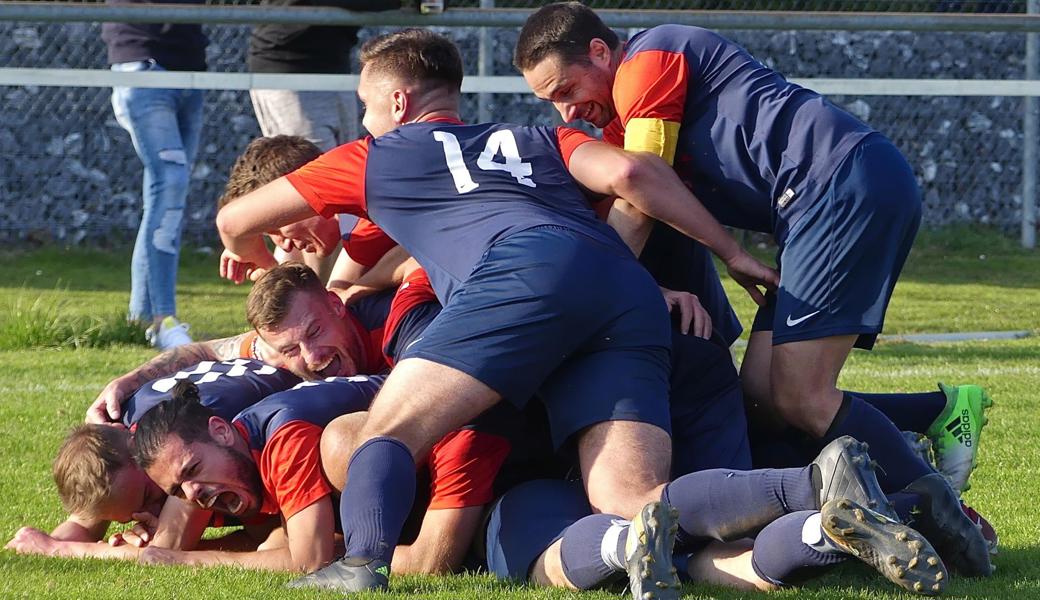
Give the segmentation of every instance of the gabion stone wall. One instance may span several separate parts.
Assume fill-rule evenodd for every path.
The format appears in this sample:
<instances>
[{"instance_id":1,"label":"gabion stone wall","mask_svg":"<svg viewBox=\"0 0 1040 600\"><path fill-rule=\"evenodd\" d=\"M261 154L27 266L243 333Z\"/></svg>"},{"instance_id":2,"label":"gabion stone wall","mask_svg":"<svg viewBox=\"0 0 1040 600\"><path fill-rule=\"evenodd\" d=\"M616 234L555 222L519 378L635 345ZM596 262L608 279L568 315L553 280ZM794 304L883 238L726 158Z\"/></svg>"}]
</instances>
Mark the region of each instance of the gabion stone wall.
<instances>
[{"instance_id":1,"label":"gabion stone wall","mask_svg":"<svg viewBox=\"0 0 1040 600\"><path fill-rule=\"evenodd\" d=\"M140 217L140 166L127 136L112 116L109 89L75 87L71 80L68 87L0 87L0 239L99 245L131 243ZM832 99L894 140L910 159L925 193L925 224L935 226L955 222L991 223L1012 232L1019 226L1021 209L1022 99L1001 97L845 97ZM1008 34L934 34L882 32L737 32L725 32L764 62L790 77L1002 79L1023 77L1024 36ZM259 131L246 92L210 91L206 93L205 121L199 155L194 167L186 233L189 243L213 245L217 242L213 224L214 207L234 158ZM98 25L0 23L0 67L106 68ZM211 71L243 71L248 28L233 26L206 27L211 40L208 56ZM528 95L490 95L491 116L493 120L551 123L555 117L551 107ZM493 29L495 75L514 75L510 60L517 31ZM477 29L444 29L461 44L469 73L476 73ZM477 96L467 96L462 110L476 120ZM363 39L380 31L364 30Z\"/></svg>"}]
</instances>

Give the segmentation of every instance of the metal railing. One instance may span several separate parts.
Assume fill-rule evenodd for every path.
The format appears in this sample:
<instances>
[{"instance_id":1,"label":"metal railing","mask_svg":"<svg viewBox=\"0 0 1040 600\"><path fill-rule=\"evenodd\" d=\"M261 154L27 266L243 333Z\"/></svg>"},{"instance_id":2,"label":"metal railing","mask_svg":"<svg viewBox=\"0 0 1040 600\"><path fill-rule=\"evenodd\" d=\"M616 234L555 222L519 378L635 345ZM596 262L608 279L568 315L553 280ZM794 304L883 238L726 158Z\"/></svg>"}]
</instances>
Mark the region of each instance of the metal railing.
<instances>
[{"instance_id":1,"label":"metal railing","mask_svg":"<svg viewBox=\"0 0 1040 600\"><path fill-rule=\"evenodd\" d=\"M1028 14L880 13L822 12L818 13L663 10L598 10L608 24L617 27L643 28L663 23L687 23L715 29L864 31L892 30L944 32L1026 32L1024 79L877 79L816 77L791 79L826 94L851 96L1024 97L1023 112L1021 241L1024 247L1036 247L1037 148L1040 138L1036 96L1040 96L1037 35L1040 30L1040 0L1028 0ZM423 15L413 11L358 13L327 7L226 6L218 5L118 5L48 2L0 2L0 21L66 23L111 21L134 22L197 22L211 24L238 24L279 23L370 26L464 26L517 28L532 10L493 8L493 0L479 0L481 8L450 8L441 14ZM356 89L356 75L288 75L210 72L118 73L97 69L0 68L0 86L63 86L72 87L129 85L139 87L178 87L217 90L241 90L271 88L307 90ZM528 94L528 88L518 76L493 76L491 36L482 28L478 44L477 76L467 76L463 91L480 94L477 111L481 120L489 120L491 94Z\"/></svg>"}]
</instances>

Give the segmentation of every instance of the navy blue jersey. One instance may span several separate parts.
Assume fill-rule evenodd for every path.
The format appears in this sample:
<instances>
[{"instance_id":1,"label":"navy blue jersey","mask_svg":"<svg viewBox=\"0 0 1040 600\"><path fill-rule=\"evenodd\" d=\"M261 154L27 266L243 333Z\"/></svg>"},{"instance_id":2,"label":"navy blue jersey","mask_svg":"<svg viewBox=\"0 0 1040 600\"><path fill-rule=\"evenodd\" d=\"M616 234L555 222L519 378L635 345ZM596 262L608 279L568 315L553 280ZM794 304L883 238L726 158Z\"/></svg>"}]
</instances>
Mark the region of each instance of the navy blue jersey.
<instances>
[{"instance_id":1,"label":"navy blue jersey","mask_svg":"<svg viewBox=\"0 0 1040 600\"><path fill-rule=\"evenodd\" d=\"M424 266L440 301L444 305L493 243L518 232L545 225L565 226L611 247L625 248L617 234L597 218L566 166L572 150L591 138L573 129L492 124L464 125L456 121L442 120L408 124L376 139L369 138L338 147L286 177L318 213L328 216L346 212L371 219Z\"/></svg>"},{"instance_id":2,"label":"navy blue jersey","mask_svg":"<svg viewBox=\"0 0 1040 600\"><path fill-rule=\"evenodd\" d=\"M248 432L248 444L253 451L263 450L267 443L282 426L293 421L301 421L323 428L332 420L342 415L367 410L372 400L385 380L385 376L360 376L332 377L319 381L307 381L299 383L292 388L273 395L246 408L234 417L234 421Z\"/></svg>"},{"instance_id":3,"label":"navy blue jersey","mask_svg":"<svg viewBox=\"0 0 1040 600\"><path fill-rule=\"evenodd\" d=\"M613 95L618 117L604 132L614 143L624 135L625 147L647 127L678 127L673 166L707 208L725 225L768 232L774 231L776 218L790 223L821 195L839 163L872 129L815 92L792 83L751 56L745 49L716 33L699 27L663 25L635 34L627 44L614 81Z\"/></svg>"},{"instance_id":4,"label":"navy blue jersey","mask_svg":"<svg viewBox=\"0 0 1040 600\"><path fill-rule=\"evenodd\" d=\"M222 362L204 361L187 370L181 371L171 376L154 380L144 385L123 404L123 424L129 427L137 423L142 415L156 405L170 399L172 390L178 381L187 380L197 385L201 402L226 420L230 420L237 414L268 396L288 389L299 383L300 379L287 371L270 366L255 360L237 359Z\"/></svg>"}]
</instances>

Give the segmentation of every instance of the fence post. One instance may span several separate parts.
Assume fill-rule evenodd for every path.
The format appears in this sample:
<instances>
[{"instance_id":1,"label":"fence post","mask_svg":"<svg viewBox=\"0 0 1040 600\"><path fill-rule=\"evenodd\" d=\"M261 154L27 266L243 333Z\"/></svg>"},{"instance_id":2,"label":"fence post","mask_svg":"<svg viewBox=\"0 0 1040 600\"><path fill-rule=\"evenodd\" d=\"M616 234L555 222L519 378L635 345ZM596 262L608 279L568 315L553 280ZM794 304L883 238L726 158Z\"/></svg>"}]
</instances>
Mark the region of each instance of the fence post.
<instances>
[{"instance_id":1,"label":"fence post","mask_svg":"<svg viewBox=\"0 0 1040 600\"><path fill-rule=\"evenodd\" d=\"M492 40L488 27L481 27L479 33L478 74L481 76L486 76L492 74L494 62ZM478 96L478 117L480 123L486 123L491 121L490 107L491 95L487 93L480 93ZM494 8L495 4L495 0L480 0L480 8L484 9L489 8Z\"/></svg>"},{"instance_id":2,"label":"fence post","mask_svg":"<svg viewBox=\"0 0 1040 600\"><path fill-rule=\"evenodd\" d=\"M1036 226L1037 220L1036 209L1037 187L1037 147L1040 142L1040 124L1037 113L1038 99L1034 96L1024 97L1023 173L1021 243L1024 248L1033 249L1036 245ZM1038 34L1030 32L1026 34L1026 79L1034 81L1038 77ZM1028 0L1027 9L1028 13L1033 14L1040 12L1040 0Z\"/></svg>"}]
</instances>

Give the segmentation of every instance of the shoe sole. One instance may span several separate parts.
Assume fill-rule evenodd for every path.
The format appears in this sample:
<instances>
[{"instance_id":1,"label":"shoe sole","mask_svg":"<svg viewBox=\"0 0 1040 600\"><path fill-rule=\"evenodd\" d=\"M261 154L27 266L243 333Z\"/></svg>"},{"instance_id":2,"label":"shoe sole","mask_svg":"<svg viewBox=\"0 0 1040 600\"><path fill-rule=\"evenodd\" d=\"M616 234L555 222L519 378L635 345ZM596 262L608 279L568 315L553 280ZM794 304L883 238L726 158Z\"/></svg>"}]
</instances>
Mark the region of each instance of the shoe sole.
<instances>
[{"instance_id":1,"label":"shoe sole","mask_svg":"<svg viewBox=\"0 0 1040 600\"><path fill-rule=\"evenodd\" d=\"M924 595L938 595L945 589L948 574L942 561L923 535L911 528L886 518L847 499L830 500L821 511L823 529L835 544L874 568L892 582L908 591Z\"/></svg>"},{"instance_id":2,"label":"shoe sole","mask_svg":"<svg viewBox=\"0 0 1040 600\"><path fill-rule=\"evenodd\" d=\"M629 582L633 600L678 600L680 596L680 585L672 559L673 548L678 528L678 512L673 508L661 502L653 502L643 507L629 529L629 536L636 535L634 552L627 549Z\"/></svg>"},{"instance_id":3,"label":"shoe sole","mask_svg":"<svg viewBox=\"0 0 1040 600\"><path fill-rule=\"evenodd\" d=\"M822 481L826 483L820 491L819 503L821 507L829 500L840 498L848 498L891 519L898 520L894 509L881 489L874 471L877 465L867 455L868 445L849 436L843 436L831 442L812 463L819 467Z\"/></svg>"},{"instance_id":4,"label":"shoe sole","mask_svg":"<svg viewBox=\"0 0 1040 600\"><path fill-rule=\"evenodd\" d=\"M911 483L904 491L917 494L921 497L919 514L914 515L915 526L931 541L951 568L967 576L988 576L992 574L989 545L981 531L962 510L959 499L941 474L930 474Z\"/></svg>"}]
</instances>

